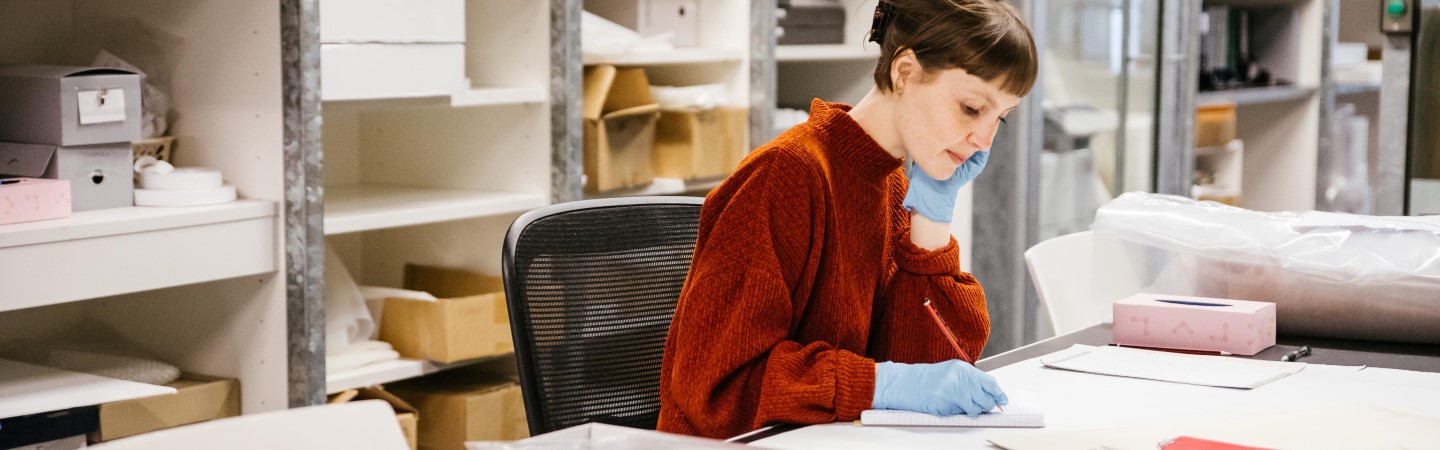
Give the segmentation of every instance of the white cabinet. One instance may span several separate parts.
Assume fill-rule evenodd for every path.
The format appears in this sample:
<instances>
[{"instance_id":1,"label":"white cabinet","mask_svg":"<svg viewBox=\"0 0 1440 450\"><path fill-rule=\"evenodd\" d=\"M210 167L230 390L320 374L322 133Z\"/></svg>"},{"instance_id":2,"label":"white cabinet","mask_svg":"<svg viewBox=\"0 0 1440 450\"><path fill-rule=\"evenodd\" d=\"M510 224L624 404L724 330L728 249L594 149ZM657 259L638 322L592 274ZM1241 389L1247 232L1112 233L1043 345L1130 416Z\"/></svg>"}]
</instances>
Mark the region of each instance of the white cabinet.
<instances>
[{"instance_id":1,"label":"white cabinet","mask_svg":"<svg viewBox=\"0 0 1440 450\"><path fill-rule=\"evenodd\" d=\"M456 62L456 78L468 82L438 94L323 102L324 187L324 228L327 240L360 285L401 287L404 264L412 263L462 268L499 275L500 242L511 221L523 212L551 203L550 6L548 2L471 0L462 2L464 24L461 60ZM326 374L328 392L409 378L447 368L416 360L402 360ZM360 68L347 69L325 64L320 74L327 83L370 79L373 74ZM416 82L428 74L402 66L392 73L398 83ZM321 35L330 34L322 9ZM392 59L380 59L384 65L396 62Z\"/></svg>"},{"instance_id":2,"label":"white cabinet","mask_svg":"<svg viewBox=\"0 0 1440 450\"><path fill-rule=\"evenodd\" d=\"M272 3L213 0L53 1L0 0L0 64L51 64L88 65L101 49L153 70L150 77L167 82L173 112L169 134L179 138L173 157L178 165L216 167L239 189L243 201L215 206L168 208L132 207L78 212L68 219L0 226L0 342L88 338L105 328L187 372L240 379L245 413L285 408L287 404L286 304L281 207L285 187L280 9Z\"/></svg>"}]
</instances>

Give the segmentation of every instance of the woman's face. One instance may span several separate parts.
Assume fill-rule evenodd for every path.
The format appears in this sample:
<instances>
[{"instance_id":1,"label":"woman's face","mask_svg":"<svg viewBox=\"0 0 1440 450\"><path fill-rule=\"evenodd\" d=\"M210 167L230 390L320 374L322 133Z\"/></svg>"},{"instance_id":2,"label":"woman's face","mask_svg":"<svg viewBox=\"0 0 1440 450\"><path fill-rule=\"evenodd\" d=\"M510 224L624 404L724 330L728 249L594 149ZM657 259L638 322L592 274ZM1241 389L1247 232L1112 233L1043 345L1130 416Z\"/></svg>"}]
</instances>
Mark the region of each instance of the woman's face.
<instances>
[{"instance_id":1,"label":"woman's face","mask_svg":"<svg viewBox=\"0 0 1440 450\"><path fill-rule=\"evenodd\" d=\"M947 180L962 163L977 151L989 150L1001 121L1019 104L1019 98L1001 90L999 80L988 82L959 68L953 68L927 74L918 70L902 84L897 83L896 94L898 105L895 117L902 142L908 156L928 175L937 180Z\"/></svg>"}]
</instances>

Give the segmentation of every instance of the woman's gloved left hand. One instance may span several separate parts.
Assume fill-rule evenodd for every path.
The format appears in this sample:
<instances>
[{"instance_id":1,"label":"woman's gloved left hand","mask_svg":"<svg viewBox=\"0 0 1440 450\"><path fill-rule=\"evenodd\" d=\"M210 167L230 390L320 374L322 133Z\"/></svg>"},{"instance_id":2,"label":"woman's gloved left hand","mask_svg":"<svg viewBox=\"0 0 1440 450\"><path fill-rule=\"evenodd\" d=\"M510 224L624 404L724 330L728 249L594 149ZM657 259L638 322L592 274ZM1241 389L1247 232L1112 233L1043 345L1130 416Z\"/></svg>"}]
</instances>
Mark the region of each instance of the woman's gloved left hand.
<instances>
[{"instance_id":1,"label":"woman's gloved left hand","mask_svg":"<svg viewBox=\"0 0 1440 450\"><path fill-rule=\"evenodd\" d=\"M918 213L931 221L939 223L951 223L958 191L981 173L986 165L990 152L986 150L976 152L958 166L954 174L946 180L936 180L926 174L912 160L908 162L907 173L909 180L909 187L902 204L907 209Z\"/></svg>"}]
</instances>

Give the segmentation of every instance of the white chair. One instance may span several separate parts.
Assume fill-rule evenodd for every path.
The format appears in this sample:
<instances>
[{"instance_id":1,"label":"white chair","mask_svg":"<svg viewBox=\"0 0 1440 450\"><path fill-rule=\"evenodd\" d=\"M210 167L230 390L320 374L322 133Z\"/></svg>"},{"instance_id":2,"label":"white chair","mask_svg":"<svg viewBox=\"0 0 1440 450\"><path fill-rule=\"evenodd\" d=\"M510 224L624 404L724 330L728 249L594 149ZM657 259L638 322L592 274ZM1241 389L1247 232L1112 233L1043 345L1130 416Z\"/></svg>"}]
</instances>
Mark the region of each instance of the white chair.
<instances>
[{"instance_id":1,"label":"white chair","mask_svg":"<svg viewBox=\"0 0 1440 450\"><path fill-rule=\"evenodd\" d=\"M1050 239L1037 244L1026 251L1024 257L1040 301L1044 307L1056 335L1063 334L1104 322L1104 308L1091 304L1093 271L1093 231L1084 231Z\"/></svg>"},{"instance_id":2,"label":"white chair","mask_svg":"<svg viewBox=\"0 0 1440 450\"><path fill-rule=\"evenodd\" d=\"M101 444L91 448L102 450L187 450L193 449L228 450L272 449L279 450L346 449L408 450L408 443L402 433L392 408L383 401L372 400L349 403L317 406L240 416L152 432Z\"/></svg>"}]
</instances>

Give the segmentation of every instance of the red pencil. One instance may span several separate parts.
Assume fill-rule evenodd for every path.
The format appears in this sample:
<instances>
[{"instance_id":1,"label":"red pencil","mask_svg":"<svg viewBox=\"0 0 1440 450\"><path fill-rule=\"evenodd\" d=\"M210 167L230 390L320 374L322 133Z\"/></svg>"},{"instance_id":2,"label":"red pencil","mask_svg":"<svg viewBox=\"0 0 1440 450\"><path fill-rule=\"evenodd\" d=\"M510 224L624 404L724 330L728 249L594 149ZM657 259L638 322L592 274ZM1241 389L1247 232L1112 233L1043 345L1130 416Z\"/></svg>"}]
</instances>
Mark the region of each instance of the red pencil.
<instances>
[{"instance_id":1,"label":"red pencil","mask_svg":"<svg viewBox=\"0 0 1440 450\"><path fill-rule=\"evenodd\" d=\"M973 362L960 346L956 338L932 305L930 299L926 298L923 304L932 317L942 333L953 347L962 360L973 363Z\"/></svg>"},{"instance_id":2,"label":"red pencil","mask_svg":"<svg viewBox=\"0 0 1440 450\"><path fill-rule=\"evenodd\" d=\"M939 329L963 361L973 364L973 362L966 353L959 345L957 339L932 305L930 299L926 298L923 305L930 314ZM997 408L1004 412L1004 406L997 405Z\"/></svg>"}]
</instances>

